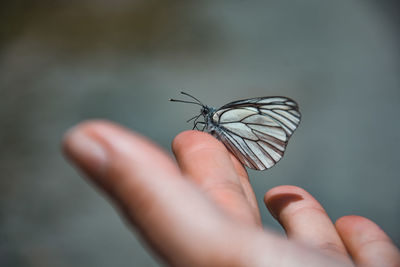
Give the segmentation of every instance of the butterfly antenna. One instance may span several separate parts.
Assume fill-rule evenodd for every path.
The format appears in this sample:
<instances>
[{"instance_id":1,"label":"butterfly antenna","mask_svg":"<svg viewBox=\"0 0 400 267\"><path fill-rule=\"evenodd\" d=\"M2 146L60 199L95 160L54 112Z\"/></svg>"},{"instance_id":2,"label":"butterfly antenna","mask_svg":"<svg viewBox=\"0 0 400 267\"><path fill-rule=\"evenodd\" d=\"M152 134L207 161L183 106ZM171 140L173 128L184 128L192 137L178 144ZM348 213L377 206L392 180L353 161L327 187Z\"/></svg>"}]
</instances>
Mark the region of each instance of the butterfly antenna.
<instances>
[{"instance_id":1,"label":"butterfly antenna","mask_svg":"<svg viewBox=\"0 0 400 267\"><path fill-rule=\"evenodd\" d=\"M182 91L183 92L179 92L182 94L190 97L195 100L200 104L203 106L204 106L200 100L199 100L195 97L187 93Z\"/></svg>"},{"instance_id":2,"label":"butterfly antenna","mask_svg":"<svg viewBox=\"0 0 400 267\"><path fill-rule=\"evenodd\" d=\"M198 105L203 106L202 104L196 102L190 101L181 100L177 99L169 99L169 101L174 102L189 103Z\"/></svg>"},{"instance_id":3,"label":"butterfly antenna","mask_svg":"<svg viewBox=\"0 0 400 267\"><path fill-rule=\"evenodd\" d=\"M188 96L196 101L197 102L184 100L176 99L170 99L168 100L174 102L189 103L199 105L203 107L205 106L203 103L193 96L187 93L183 92L180 93L187 96Z\"/></svg>"}]
</instances>

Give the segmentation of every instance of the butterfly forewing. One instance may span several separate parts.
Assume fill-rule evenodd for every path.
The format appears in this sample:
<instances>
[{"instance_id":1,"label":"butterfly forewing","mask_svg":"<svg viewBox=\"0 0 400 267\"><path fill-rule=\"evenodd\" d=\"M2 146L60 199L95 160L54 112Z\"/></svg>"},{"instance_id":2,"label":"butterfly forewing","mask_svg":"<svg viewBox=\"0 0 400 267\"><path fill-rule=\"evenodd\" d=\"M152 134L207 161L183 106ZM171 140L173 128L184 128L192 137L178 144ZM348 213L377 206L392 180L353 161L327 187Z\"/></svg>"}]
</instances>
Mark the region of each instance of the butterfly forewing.
<instances>
[{"instance_id":1,"label":"butterfly forewing","mask_svg":"<svg viewBox=\"0 0 400 267\"><path fill-rule=\"evenodd\" d=\"M261 170L267 169L275 165L283 156L288 140L299 124L301 116L298 110L298 105L291 99L284 97L263 97L236 101L226 104L215 112L212 117L212 122L219 130L217 134L219 138L236 157L245 165L250 168Z\"/></svg>"}]
</instances>

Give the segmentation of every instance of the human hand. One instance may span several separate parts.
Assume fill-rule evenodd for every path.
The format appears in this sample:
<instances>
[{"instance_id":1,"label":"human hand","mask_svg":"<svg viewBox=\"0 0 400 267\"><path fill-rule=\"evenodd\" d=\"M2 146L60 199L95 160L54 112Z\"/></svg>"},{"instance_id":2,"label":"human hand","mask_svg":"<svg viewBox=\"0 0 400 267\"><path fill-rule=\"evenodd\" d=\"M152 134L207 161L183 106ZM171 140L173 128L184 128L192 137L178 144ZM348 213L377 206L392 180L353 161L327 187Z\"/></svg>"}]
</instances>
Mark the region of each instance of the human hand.
<instances>
[{"instance_id":1,"label":"human hand","mask_svg":"<svg viewBox=\"0 0 400 267\"><path fill-rule=\"evenodd\" d=\"M266 193L264 200L269 210L285 229L288 239L283 238L262 227L256 199L248 178L246 171L236 158L227 151L224 145L208 134L196 131L187 131L180 134L174 139L172 146L177 163L161 149L146 138L114 124L103 121L91 121L79 125L66 134L63 145L65 154L99 187L105 192L120 210L127 222L136 228L153 250L163 261L172 266L351 266L355 264L371 266L400 266L400 254L389 238L378 226L368 219L357 216L345 216L333 224L322 207L312 196L302 189L294 186L281 186L273 188Z\"/></svg>"}]
</instances>

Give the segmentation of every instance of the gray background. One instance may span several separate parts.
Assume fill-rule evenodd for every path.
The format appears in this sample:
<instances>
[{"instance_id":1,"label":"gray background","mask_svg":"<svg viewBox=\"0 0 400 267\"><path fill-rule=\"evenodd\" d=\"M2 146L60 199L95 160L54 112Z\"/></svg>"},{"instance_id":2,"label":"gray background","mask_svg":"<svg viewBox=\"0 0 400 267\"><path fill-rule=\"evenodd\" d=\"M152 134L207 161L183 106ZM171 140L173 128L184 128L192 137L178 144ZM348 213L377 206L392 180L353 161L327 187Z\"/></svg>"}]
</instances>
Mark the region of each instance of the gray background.
<instances>
[{"instance_id":1,"label":"gray background","mask_svg":"<svg viewBox=\"0 0 400 267\"><path fill-rule=\"evenodd\" d=\"M0 266L158 266L157 261L123 223L107 201L91 188L63 158L59 149L61 136L72 125L89 118L106 118L120 123L151 138L167 150L175 134L192 127L184 121L197 113L199 107L167 102L168 98L177 97L180 89L191 93L207 104L216 107L237 99L273 95L288 96L298 101L304 119L289 144L285 158L275 167L265 172L249 171L259 201L265 226L278 230L279 226L268 213L262 203L263 194L275 185L291 184L303 187L320 200L333 220L348 214L363 215L377 222L400 245L399 153L400 55L399 7L395 1L322 1L318 0L234 1L109 1L97 0L75 1L53 1L8 1L1 4L0 83L0 169Z\"/></svg>"}]
</instances>

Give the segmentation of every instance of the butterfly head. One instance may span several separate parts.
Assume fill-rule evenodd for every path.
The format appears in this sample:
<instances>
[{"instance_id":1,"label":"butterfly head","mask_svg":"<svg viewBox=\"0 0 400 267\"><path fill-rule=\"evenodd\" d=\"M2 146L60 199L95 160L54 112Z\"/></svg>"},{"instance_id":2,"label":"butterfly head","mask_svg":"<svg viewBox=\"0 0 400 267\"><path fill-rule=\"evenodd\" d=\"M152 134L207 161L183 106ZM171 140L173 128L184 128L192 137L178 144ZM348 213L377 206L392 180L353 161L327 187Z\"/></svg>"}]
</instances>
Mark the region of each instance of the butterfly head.
<instances>
[{"instance_id":1,"label":"butterfly head","mask_svg":"<svg viewBox=\"0 0 400 267\"><path fill-rule=\"evenodd\" d=\"M170 99L170 101L177 102L195 104L201 106L200 114L195 116L187 121L187 122L194 121L194 125L193 129L197 128L197 124L203 124L204 128L206 126L210 119L210 118L215 111L214 109L209 107L205 105L200 101L196 98L191 95L184 92L180 92L182 94L189 97L193 99L195 101L190 100ZM200 116L204 116L204 122L198 120Z\"/></svg>"},{"instance_id":2,"label":"butterfly head","mask_svg":"<svg viewBox=\"0 0 400 267\"><path fill-rule=\"evenodd\" d=\"M203 117L207 117L211 110L209 107L205 106L204 105L201 109L201 114Z\"/></svg>"}]
</instances>

